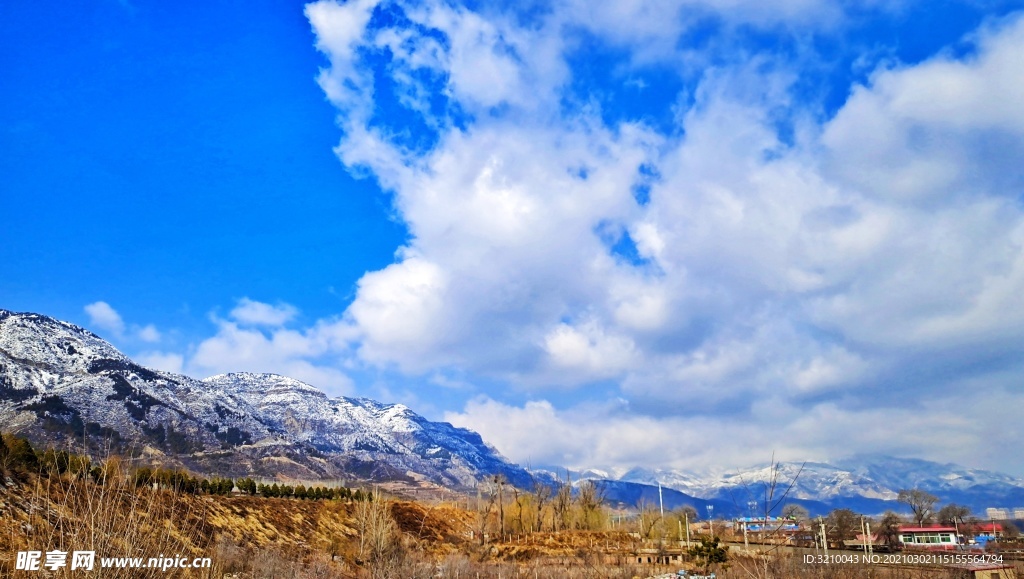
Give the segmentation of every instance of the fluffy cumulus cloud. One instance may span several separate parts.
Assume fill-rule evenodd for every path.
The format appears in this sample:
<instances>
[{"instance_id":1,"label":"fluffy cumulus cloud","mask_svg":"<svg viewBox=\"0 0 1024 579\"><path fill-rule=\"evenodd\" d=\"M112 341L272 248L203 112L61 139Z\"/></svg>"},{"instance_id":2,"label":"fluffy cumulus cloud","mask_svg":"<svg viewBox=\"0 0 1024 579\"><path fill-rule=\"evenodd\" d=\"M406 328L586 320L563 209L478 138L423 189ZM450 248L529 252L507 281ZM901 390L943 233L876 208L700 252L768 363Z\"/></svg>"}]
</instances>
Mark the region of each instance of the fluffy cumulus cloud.
<instances>
[{"instance_id":1,"label":"fluffy cumulus cloud","mask_svg":"<svg viewBox=\"0 0 1024 579\"><path fill-rule=\"evenodd\" d=\"M225 358L258 365L274 359L306 359L346 348L361 362L420 376L449 371L512 391L491 390L448 417L475 428L514 458L585 466L667 460L680 466L723 459L721 432L728 430L746 441L734 460L769 457L772 448L809 458L835 455L838 450L882 450L938 458L979 457L991 411L1010 422L1024 339L1024 216L1020 204L1024 147L1024 19L1014 14L990 18L956 45L913 63L870 61L867 76L803 74L835 66L807 37L840 37L853 18L846 3L825 0L551 3L516 11L486 3L465 7L454 2L319 1L305 8L327 62L318 80L337 111L342 138L335 152L346 166L393 194L395 210L411 234L394 263L359 280L354 300L341 320L300 331L253 327L292 319L294 310L240 303L216 337L200 345L190 364L214 370ZM841 83L846 102L831 109L808 83ZM936 439L919 433L940 426L947 435Z\"/></svg>"},{"instance_id":2,"label":"fluffy cumulus cloud","mask_svg":"<svg viewBox=\"0 0 1024 579\"><path fill-rule=\"evenodd\" d=\"M624 400L581 404L560 411L547 401L532 401L519 406L505 404L488 397L473 398L461 412L448 412L444 419L477 430L489 441L508 452L511 459L536 466L581 465L620 469L639 464L662 467L673 465L699 469L747 466L767 462L773 452L778 460L837 459L848 455L851 449L871 449L880 452L973 464L1006 465L1006 449L987 443L994 437L1021 436L1014 416L1024 397L1019 392L1002 397L978 397L968 391L949 399L925 401L920 408L851 408L832 401L805 408L780 398L758 400L754 417L726 422L721 417L703 413L700 407L679 407L672 416L656 417L640 414ZM922 452L922 448L930 448L935 431L957 431L958 435L941 449ZM972 417L983 415L987 419L980 421Z\"/></svg>"},{"instance_id":3,"label":"fluffy cumulus cloud","mask_svg":"<svg viewBox=\"0 0 1024 579\"><path fill-rule=\"evenodd\" d=\"M127 325L120 313L105 301L98 301L87 305L83 308L89 319L89 324L100 331L108 334L111 338L119 340L139 341L152 344L160 342L162 337L161 333L154 324L141 325L135 324Z\"/></svg>"},{"instance_id":4,"label":"fluffy cumulus cloud","mask_svg":"<svg viewBox=\"0 0 1024 579\"><path fill-rule=\"evenodd\" d=\"M261 372L281 374L307 382L333 395L354 394L353 382L348 371L355 359L353 350L357 335L350 320L324 319L305 326L297 322L300 311L293 305L281 302L272 304L243 297L223 317L214 312L208 316L215 330L213 335L189 344L182 344L180 332L174 332L167 338L153 325L126 324L116 310L103 301L85 307L93 326L112 332L111 340L132 352L133 359L150 368L202 378L229 372Z\"/></svg>"},{"instance_id":5,"label":"fluffy cumulus cloud","mask_svg":"<svg viewBox=\"0 0 1024 579\"><path fill-rule=\"evenodd\" d=\"M342 367L351 339L349 325L325 320L306 328L294 328L287 324L300 312L290 304L273 305L243 297L230 312L227 319L210 316L217 329L216 334L193 346L188 355L179 361L180 369L193 376L202 377L238 371L275 373L288 376L314 385L333 395L352 394L352 381Z\"/></svg>"},{"instance_id":6,"label":"fluffy cumulus cloud","mask_svg":"<svg viewBox=\"0 0 1024 579\"><path fill-rule=\"evenodd\" d=\"M180 354L171 352L149 351L145 351L133 357L136 361L146 367L173 373L184 373L184 356Z\"/></svg>"},{"instance_id":7,"label":"fluffy cumulus cloud","mask_svg":"<svg viewBox=\"0 0 1024 579\"><path fill-rule=\"evenodd\" d=\"M298 313L298 309L289 304L272 305L260 302L243 297L230 312L230 316L238 322L245 325L278 327L284 325L295 317Z\"/></svg>"},{"instance_id":8,"label":"fluffy cumulus cloud","mask_svg":"<svg viewBox=\"0 0 1024 579\"><path fill-rule=\"evenodd\" d=\"M99 301L86 305L84 309L90 320L90 324L102 330L109 331L116 335L120 335L124 333L125 329L125 324L122 318L118 312L106 302L102 301Z\"/></svg>"}]
</instances>

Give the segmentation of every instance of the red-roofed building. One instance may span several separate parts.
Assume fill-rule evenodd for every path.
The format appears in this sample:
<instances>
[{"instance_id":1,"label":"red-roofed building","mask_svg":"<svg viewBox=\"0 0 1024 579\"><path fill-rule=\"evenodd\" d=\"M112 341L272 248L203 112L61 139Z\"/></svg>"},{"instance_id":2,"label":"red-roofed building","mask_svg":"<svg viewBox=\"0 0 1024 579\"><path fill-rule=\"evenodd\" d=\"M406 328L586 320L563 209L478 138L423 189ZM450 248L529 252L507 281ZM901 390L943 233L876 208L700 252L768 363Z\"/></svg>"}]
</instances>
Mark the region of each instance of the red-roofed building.
<instances>
[{"instance_id":1,"label":"red-roofed building","mask_svg":"<svg viewBox=\"0 0 1024 579\"><path fill-rule=\"evenodd\" d=\"M901 526L899 528L899 540L906 548L920 548L932 550L937 549L941 550L957 548L960 543L959 535L956 527L952 526L931 525L921 526Z\"/></svg>"},{"instance_id":2,"label":"red-roofed building","mask_svg":"<svg viewBox=\"0 0 1024 579\"><path fill-rule=\"evenodd\" d=\"M971 533L977 537L983 537L991 539L1002 537L1004 528L1001 523L988 522L990 523L979 523L971 525L968 528Z\"/></svg>"}]
</instances>

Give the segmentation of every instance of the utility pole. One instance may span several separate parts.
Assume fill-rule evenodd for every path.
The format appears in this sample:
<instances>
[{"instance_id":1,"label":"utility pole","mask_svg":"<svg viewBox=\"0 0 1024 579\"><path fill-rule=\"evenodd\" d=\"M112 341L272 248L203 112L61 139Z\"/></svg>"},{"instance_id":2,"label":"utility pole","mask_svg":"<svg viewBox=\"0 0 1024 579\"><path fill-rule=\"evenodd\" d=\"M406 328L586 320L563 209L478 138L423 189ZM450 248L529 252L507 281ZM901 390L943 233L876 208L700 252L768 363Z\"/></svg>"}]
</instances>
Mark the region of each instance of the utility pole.
<instances>
[{"instance_id":1,"label":"utility pole","mask_svg":"<svg viewBox=\"0 0 1024 579\"><path fill-rule=\"evenodd\" d=\"M662 486L660 481L658 486L659 492L659 497L660 515L663 521L664 519L664 510L662 490Z\"/></svg>"},{"instance_id":2,"label":"utility pole","mask_svg":"<svg viewBox=\"0 0 1024 579\"><path fill-rule=\"evenodd\" d=\"M684 511L684 515L686 531L686 544L688 550L690 547L690 526L688 520L688 512Z\"/></svg>"},{"instance_id":3,"label":"utility pole","mask_svg":"<svg viewBox=\"0 0 1024 579\"><path fill-rule=\"evenodd\" d=\"M827 536L825 530L825 528L822 517L819 514L819 525L822 542L825 556L828 557L828 549Z\"/></svg>"},{"instance_id":4,"label":"utility pole","mask_svg":"<svg viewBox=\"0 0 1024 579\"><path fill-rule=\"evenodd\" d=\"M860 521L861 525L862 547L863 551L867 554L867 544L868 538L866 533L865 522L865 518L862 516Z\"/></svg>"}]
</instances>

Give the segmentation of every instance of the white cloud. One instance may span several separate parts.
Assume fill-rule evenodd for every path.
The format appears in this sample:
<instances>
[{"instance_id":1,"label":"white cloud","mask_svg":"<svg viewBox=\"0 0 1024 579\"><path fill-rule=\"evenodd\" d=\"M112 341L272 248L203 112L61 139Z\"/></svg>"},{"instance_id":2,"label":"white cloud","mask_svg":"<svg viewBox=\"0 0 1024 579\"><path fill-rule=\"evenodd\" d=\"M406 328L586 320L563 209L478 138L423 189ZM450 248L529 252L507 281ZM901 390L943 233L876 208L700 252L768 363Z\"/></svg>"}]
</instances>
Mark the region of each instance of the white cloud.
<instances>
[{"instance_id":1,"label":"white cloud","mask_svg":"<svg viewBox=\"0 0 1024 579\"><path fill-rule=\"evenodd\" d=\"M85 311L89 317L91 325L110 332L115 340L125 340L132 341L136 340L148 343L155 343L161 341L162 335L153 323L142 326L135 324L127 325L119 313L105 301L98 301L84 306Z\"/></svg>"},{"instance_id":2,"label":"white cloud","mask_svg":"<svg viewBox=\"0 0 1024 579\"><path fill-rule=\"evenodd\" d=\"M273 305L256 301L243 297L231 311L230 316L241 324L259 326L281 326L294 319L298 312L297 308L289 304L283 304Z\"/></svg>"},{"instance_id":3,"label":"white cloud","mask_svg":"<svg viewBox=\"0 0 1024 579\"><path fill-rule=\"evenodd\" d=\"M352 394L353 385L351 379L334 364L328 362L318 363L319 359L328 352L319 337L288 330L276 330L268 335L259 330L242 328L230 322L220 322L217 334L202 341L188 358L184 367L189 376L204 377L224 373L244 371L273 373L288 376L311 384L333 395Z\"/></svg>"},{"instance_id":4,"label":"white cloud","mask_svg":"<svg viewBox=\"0 0 1024 579\"><path fill-rule=\"evenodd\" d=\"M116 336L121 336L125 330L125 324L119 313L115 310L107 303L103 301L99 301L86 305L84 309L90 319L90 323L98 328L112 332Z\"/></svg>"},{"instance_id":5,"label":"white cloud","mask_svg":"<svg viewBox=\"0 0 1024 579\"><path fill-rule=\"evenodd\" d=\"M633 341L626 337L607 334L596 322L591 321L574 326L567 324L561 324L554 328L545 338L544 349L554 367L560 370L568 370L573 373L583 374L572 377L568 381L593 380L614 377L634 364L635 348Z\"/></svg>"},{"instance_id":6,"label":"white cloud","mask_svg":"<svg viewBox=\"0 0 1024 579\"><path fill-rule=\"evenodd\" d=\"M790 404L777 395L759 398L750 414L728 420L704 413L700 406L683 406L670 416L652 417L633 412L624 402L584 403L560 411L546 400L531 401L516 407L483 396L470 401L461 412L446 412L445 421L476 431L512 460L535 465L562 465L574 468L638 466L692 470L737 468L767 462L773 455L780 460L825 460L841 458L858 448L900 456L913 455L932 460L949 460L995 470L1011 468L1003 447L987 443L994 437L1017 439L1022 433L1016 425L1015 411L1024 400L1020 393L984 396L964 391L951 400L921 400L900 407L882 408L825 402L807 407ZM740 444L722 444L723 439L744 442Z\"/></svg>"},{"instance_id":7,"label":"white cloud","mask_svg":"<svg viewBox=\"0 0 1024 579\"><path fill-rule=\"evenodd\" d=\"M151 343L159 342L161 339L161 334L153 324L149 324L143 327L137 329L137 335L140 340Z\"/></svg>"},{"instance_id":8,"label":"white cloud","mask_svg":"<svg viewBox=\"0 0 1024 579\"><path fill-rule=\"evenodd\" d=\"M168 352L150 351L148 352L143 352L133 357L136 362L146 367L173 373L180 374L184 372L184 356L180 354Z\"/></svg>"},{"instance_id":9,"label":"white cloud","mask_svg":"<svg viewBox=\"0 0 1024 579\"><path fill-rule=\"evenodd\" d=\"M356 300L347 312L357 327L362 330L360 353L367 360L384 362L393 360L412 365L407 367L423 370L429 366L410 361L413 357L431 350L431 346L444 341L442 311L446 282L444 274L436 265L416 257L409 257L400 263L391 265L381 271L368 273L360 280Z\"/></svg>"},{"instance_id":10,"label":"white cloud","mask_svg":"<svg viewBox=\"0 0 1024 579\"><path fill-rule=\"evenodd\" d=\"M979 194L1006 195L1024 180L1024 171L1018 161L1024 153L1024 112L1013 104L1024 99L1023 65L1018 57L1024 42L1024 18L1012 18L981 30L977 36L977 54L959 58L944 54L918 65L876 72L869 86L856 87L842 111L827 126L822 139L832 153L827 158L831 173L870 194L898 200L921 201Z\"/></svg>"},{"instance_id":11,"label":"white cloud","mask_svg":"<svg viewBox=\"0 0 1024 579\"><path fill-rule=\"evenodd\" d=\"M279 327L298 311L287 303L273 307L243 298L232 311L235 321L212 318L217 327L217 333L197 344L184 360L183 369L190 375L201 378L217 374L242 371L275 373L301 380L320 388L332 395L350 394L353 390L353 382L341 368L350 356L349 347L355 336L347 323L331 320L321 320L304 330Z\"/></svg>"},{"instance_id":12,"label":"white cloud","mask_svg":"<svg viewBox=\"0 0 1024 579\"><path fill-rule=\"evenodd\" d=\"M822 453L828 444L885 445L876 435L847 434L868 412L841 406L851 389L871 392L880 416L924 427L951 416L943 405L960 403L962 378L984 376L993 358L1019 376L1024 323L1024 215L1017 199L1024 176L1024 112L1014 104L1024 98L1024 18L1009 17L976 33L976 51L966 57L943 53L915 66L880 68L827 123L795 101L800 70L759 55L706 68L697 85L681 89L674 130L603 117L599 100L570 95L572 32L585 28L602 42L627 51L638 72L644 62L689 58L676 41L696 17L714 12L733 26L841 27L843 3L802 0L757 4L737 2L613 3L600 9L567 1L526 25L512 15L428 2L406 13L417 26L375 26L330 8L311 22L331 63L320 82L339 111L344 138L336 151L347 166L373 175L388 190L412 237L393 265L364 275L343 323L363 361L425 375L448 368L534 391L614 380L636 408L609 410L605 425L585 426L574 412L538 402L517 409L491 399L472 403L459 418L474 426L507 412L527 426L545 423L577 437L560 452L577 460L628 460L611 441L636 451L646 430L662 437L693 422L652 416L674 404L712 406L708 411L737 420L757 406L781 413L791 450ZM372 91L374 75L390 75L406 88L401 101L436 133L436 143L413 148L369 119L382 97ZM359 57L357 46L391 46L391 64L372 69ZM926 416L911 415L900 400L924 391L933 402ZM656 167L646 204L632 197L643 167ZM449 101L446 114L432 114L424 104L432 96ZM486 432L533 448L541 443L490 428ZM931 452L936 448L907 430L906 444ZM752 435L771 424L755 419L739 430ZM921 377L911 369L930 362L943 368ZM817 428L823 444L800 443ZM981 439L957 422L966 442ZM616 244L635 242L635 257ZM780 116L792 134L780 137ZM710 417L694 423L715 430ZM437 73L425 81L416 71Z\"/></svg>"}]
</instances>

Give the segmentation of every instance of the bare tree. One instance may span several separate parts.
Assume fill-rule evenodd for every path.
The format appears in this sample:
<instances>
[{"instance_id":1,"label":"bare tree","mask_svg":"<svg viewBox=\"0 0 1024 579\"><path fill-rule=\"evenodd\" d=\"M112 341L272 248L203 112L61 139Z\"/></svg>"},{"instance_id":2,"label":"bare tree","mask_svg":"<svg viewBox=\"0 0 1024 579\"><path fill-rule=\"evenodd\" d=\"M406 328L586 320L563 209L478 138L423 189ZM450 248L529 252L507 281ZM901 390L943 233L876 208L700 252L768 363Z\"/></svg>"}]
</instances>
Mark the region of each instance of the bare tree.
<instances>
[{"instance_id":1,"label":"bare tree","mask_svg":"<svg viewBox=\"0 0 1024 579\"><path fill-rule=\"evenodd\" d=\"M396 524L391 514L390 504L375 488L370 500L361 501L356 503L355 512L356 525L359 533L359 558L369 562L372 567L383 565L392 555L397 545L396 538Z\"/></svg>"},{"instance_id":2,"label":"bare tree","mask_svg":"<svg viewBox=\"0 0 1024 579\"><path fill-rule=\"evenodd\" d=\"M971 509L966 506L951 503L942 507L936 514L936 518L940 523L964 526L968 517L971 515Z\"/></svg>"},{"instance_id":3,"label":"bare tree","mask_svg":"<svg viewBox=\"0 0 1024 579\"><path fill-rule=\"evenodd\" d=\"M849 509L842 508L833 510L825 519L826 531L826 535L830 542L842 544L843 541L855 538L857 533L860 529L860 522L861 516Z\"/></svg>"},{"instance_id":4,"label":"bare tree","mask_svg":"<svg viewBox=\"0 0 1024 579\"><path fill-rule=\"evenodd\" d=\"M575 524L577 529L586 530L600 530L604 523L604 518L601 508L604 501L604 494L600 487L592 481L587 480L580 483L576 497L577 513Z\"/></svg>"},{"instance_id":5,"label":"bare tree","mask_svg":"<svg viewBox=\"0 0 1024 579\"><path fill-rule=\"evenodd\" d=\"M670 535L674 534L677 540L682 541L686 538L686 526L697 520L698 515L696 509L689 504L679 507L667 514L664 523L666 529Z\"/></svg>"},{"instance_id":6,"label":"bare tree","mask_svg":"<svg viewBox=\"0 0 1024 579\"><path fill-rule=\"evenodd\" d=\"M518 489L513 485L511 489L513 496L513 504L516 508L516 513L513 522L515 523L514 528L519 532L527 532L524 523L524 503L528 501L528 495L526 494L521 495Z\"/></svg>"},{"instance_id":7,"label":"bare tree","mask_svg":"<svg viewBox=\"0 0 1024 579\"><path fill-rule=\"evenodd\" d=\"M534 481L533 492L536 502L536 525L535 529L539 532L543 530L543 523L544 505L552 496L552 488L545 484Z\"/></svg>"},{"instance_id":8,"label":"bare tree","mask_svg":"<svg viewBox=\"0 0 1024 579\"><path fill-rule=\"evenodd\" d=\"M759 511L759 515L765 520L766 530L762 538L765 542L780 543L776 539L783 529L784 523L780 522L772 528L767 528L767 522L770 517L777 516L781 506L791 494L805 467L806 463L801 463L797 471L788 481L784 480L782 469L782 463L776 461L773 453L769 466L769 475L760 497L756 496L749 485L745 481L743 485L749 498L749 503Z\"/></svg>"},{"instance_id":9,"label":"bare tree","mask_svg":"<svg viewBox=\"0 0 1024 579\"><path fill-rule=\"evenodd\" d=\"M776 514L792 492L806 464L802 462L797 471L788 481L784 480L781 463L776 461L773 453L769 467L769 476L760 495L755 494L748 483L743 485L747 492L746 504L750 506L752 511L760 511L759 515L765 519L765 529L761 537L762 542L775 544L754 559L738 560L737 565L747 576L753 579L770 578L784 576L782 569L783 559L780 548L783 541L777 539L782 532L784 523L780 522L772 528L767 526L768 519Z\"/></svg>"},{"instance_id":10,"label":"bare tree","mask_svg":"<svg viewBox=\"0 0 1024 579\"><path fill-rule=\"evenodd\" d=\"M642 538L647 539L651 538L651 534L661 520L659 509L642 497L636 504L639 514L639 531Z\"/></svg>"},{"instance_id":11,"label":"bare tree","mask_svg":"<svg viewBox=\"0 0 1024 579\"><path fill-rule=\"evenodd\" d=\"M809 510L798 504L786 504L782 510L782 516L785 518L789 518L798 521L806 521L809 517Z\"/></svg>"},{"instance_id":12,"label":"bare tree","mask_svg":"<svg viewBox=\"0 0 1024 579\"><path fill-rule=\"evenodd\" d=\"M918 526L930 521L934 513L935 506L939 499L934 495L920 489L902 489L898 491L897 501L908 505L914 515L915 520Z\"/></svg>"},{"instance_id":13,"label":"bare tree","mask_svg":"<svg viewBox=\"0 0 1024 579\"><path fill-rule=\"evenodd\" d=\"M493 478L493 483L496 489L499 513L499 532L500 536L504 537L505 531L504 506L503 495L504 487L507 483L507 479L501 474L495 474Z\"/></svg>"},{"instance_id":14,"label":"bare tree","mask_svg":"<svg viewBox=\"0 0 1024 579\"><path fill-rule=\"evenodd\" d=\"M1005 520L1000 523L1002 527L1002 537L1009 539L1016 539L1020 536L1021 532L1014 521L1010 520Z\"/></svg>"},{"instance_id":15,"label":"bare tree","mask_svg":"<svg viewBox=\"0 0 1024 579\"><path fill-rule=\"evenodd\" d=\"M489 488L485 498L481 484L477 484L476 511L476 527L475 531L478 535L481 546L487 543L485 539L490 519L490 515L493 510L496 500L496 493L491 492Z\"/></svg>"},{"instance_id":16,"label":"bare tree","mask_svg":"<svg viewBox=\"0 0 1024 579\"><path fill-rule=\"evenodd\" d=\"M894 550L899 547L899 528L902 521L899 515L892 511L887 511L882 518L877 524L876 531L879 536L890 550Z\"/></svg>"},{"instance_id":17,"label":"bare tree","mask_svg":"<svg viewBox=\"0 0 1024 579\"><path fill-rule=\"evenodd\" d=\"M570 475L567 468L567 482L558 488L553 500L553 519L552 530L557 531L566 528L570 525L571 510L572 504L572 488Z\"/></svg>"}]
</instances>

